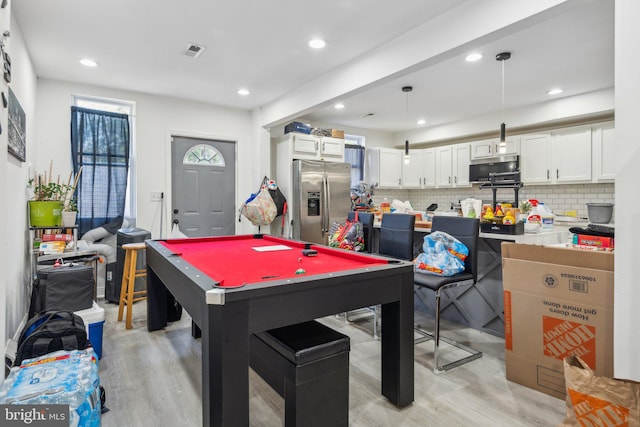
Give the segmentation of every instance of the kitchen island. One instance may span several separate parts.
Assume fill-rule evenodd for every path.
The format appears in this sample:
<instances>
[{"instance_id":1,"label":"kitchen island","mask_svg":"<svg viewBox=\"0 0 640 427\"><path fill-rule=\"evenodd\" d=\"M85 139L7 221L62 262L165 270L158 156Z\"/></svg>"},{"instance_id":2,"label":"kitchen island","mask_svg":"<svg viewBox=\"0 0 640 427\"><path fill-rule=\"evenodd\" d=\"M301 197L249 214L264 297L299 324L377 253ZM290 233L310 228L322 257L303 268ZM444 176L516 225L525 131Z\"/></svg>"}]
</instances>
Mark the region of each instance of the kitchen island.
<instances>
[{"instance_id":1,"label":"kitchen island","mask_svg":"<svg viewBox=\"0 0 640 427\"><path fill-rule=\"evenodd\" d=\"M441 317L452 322L466 325L478 330L500 337L504 337L504 322L502 276L502 261L501 242L512 242L535 245L554 245L568 242L569 234L568 227L560 226L555 226L553 230L539 233L517 235L486 233L480 232L478 251L478 281L474 287L464 286L446 290L441 301ZM435 311L435 292L420 287L415 289L416 297L416 309L434 315Z\"/></svg>"},{"instance_id":2,"label":"kitchen island","mask_svg":"<svg viewBox=\"0 0 640 427\"><path fill-rule=\"evenodd\" d=\"M465 286L450 288L444 291L444 295L441 301L441 318L470 327L500 337L504 337L503 291L502 282L502 261L501 242L511 242L534 245L556 245L568 242L570 234L569 230L570 226L587 224L577 222L568 224L554 225L553 230L536 233L528 233L516 235L480 232L478 248L478 281L474 287ZM415 287L415 309L433 316L435 312L435 293L423 287ZM422 223L414 228L414 258L422 251L423 239L431 231ZM376 221L374 225L373 252L377 252L380 222Z\"/></svg>"}]
</instances>

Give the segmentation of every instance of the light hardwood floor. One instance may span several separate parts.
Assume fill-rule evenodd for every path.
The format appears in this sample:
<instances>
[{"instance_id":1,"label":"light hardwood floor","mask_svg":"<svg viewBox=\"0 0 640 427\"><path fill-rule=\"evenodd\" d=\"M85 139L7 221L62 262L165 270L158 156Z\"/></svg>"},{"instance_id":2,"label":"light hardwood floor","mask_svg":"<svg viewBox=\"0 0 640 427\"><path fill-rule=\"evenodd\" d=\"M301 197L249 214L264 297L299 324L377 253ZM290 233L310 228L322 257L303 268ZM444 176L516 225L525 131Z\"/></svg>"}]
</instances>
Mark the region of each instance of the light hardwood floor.
<instances>
[{"instance_id":1,"label":"light hardwood floor","mask_svg":"<svg viewBox=\"0 0 640 427\"><path fill-rule=\"evenodd\" d=\"M372 339L370 322L350 324L332 315L320 321L351 337L350 368L350 426L408 426L450 427L471 425L475 427L518 426L556 426L564 419L565 409L563 401L506 380L504 362L504 340L472 329L445 324L446 335L467 342L485 353L482 358L437 376L432 371L433 342L426 342L415 346L415 401L411 407L399 410L380 395L380 342ZM146 306L143 301L134 305L133 329L126 331L124 322L117 322L117 305L99 301L105 309L105 323L103 335L103 357L100 363L100 379L106 390L106 406L110 411L102 415L102 427L130 427L143 426L166 427L201 426L201 351L200 340L191 339L191 320L186 311L180 321L170 324L165 330L149 333L146 329ZM250 370L250 426L281 426L284 407L282 399L258 376ZM445 345L444 350L453 349Z\"/></svg>"}]
</instances>

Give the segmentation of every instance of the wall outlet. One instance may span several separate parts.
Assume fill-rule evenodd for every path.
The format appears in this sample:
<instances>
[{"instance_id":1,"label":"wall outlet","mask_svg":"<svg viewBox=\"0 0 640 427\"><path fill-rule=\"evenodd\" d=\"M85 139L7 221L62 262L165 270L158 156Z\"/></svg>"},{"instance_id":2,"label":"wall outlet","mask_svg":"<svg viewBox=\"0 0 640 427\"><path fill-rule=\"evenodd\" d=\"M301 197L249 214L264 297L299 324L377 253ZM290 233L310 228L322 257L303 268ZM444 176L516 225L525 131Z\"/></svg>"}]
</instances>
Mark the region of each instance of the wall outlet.
<instances>
[{"instance_id":1,"label":"wall outlet","mask_svg":"<svg viewBox=\"0 0 640 427\"><path fill-rule=\"evenodd\" d=\"M162 201L163 192L151 192L151 201L154 202L158 202Z\"/></svg>"}]
</instances>

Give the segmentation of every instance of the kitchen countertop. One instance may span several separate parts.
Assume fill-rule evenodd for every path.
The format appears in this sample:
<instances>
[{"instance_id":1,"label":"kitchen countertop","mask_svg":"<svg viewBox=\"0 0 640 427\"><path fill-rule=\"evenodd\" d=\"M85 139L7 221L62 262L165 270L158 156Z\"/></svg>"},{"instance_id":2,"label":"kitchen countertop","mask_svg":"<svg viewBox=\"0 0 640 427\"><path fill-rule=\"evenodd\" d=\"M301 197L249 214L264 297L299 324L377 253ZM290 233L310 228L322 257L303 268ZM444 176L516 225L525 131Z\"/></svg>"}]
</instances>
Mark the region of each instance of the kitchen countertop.
<instances>
[{"instance_id":1,"label":"kitchen countertop","mask_svg":"<svg viewBox=\"0 0 640 427\"><path fill-rule=\"evenodd\" d=\"M517 243L544 245L567 243L570 235L569 228L576 225L581 226L586 226L586 223L574 223L566 224L562 223L560 224L554 224L553 230L536 233L526 233L518 235L507 234L489 233L480 232L479 237L486 239L490 239L510 241L514 241ZM413 229L417 232L429 233L430 229L425 223L421 223ZM380 221L374 221L374 228L380 228Z\"/></svg>"},{"instance_id":2,"label":"kitchen countertop","mask_svg":"<svg viewBox=\"0 0 640 427\"><path fill-rule=\"evenodd\" d=\"M570 233L569 231L569 227L565 226L560 226L554 225L553 230L536 233L526 233L518 235L487 233L481 232L479 237L486 239L490 239L514 241L518 243L541 245L559 244L568 242Z\"/></svg>"}]
</instances>

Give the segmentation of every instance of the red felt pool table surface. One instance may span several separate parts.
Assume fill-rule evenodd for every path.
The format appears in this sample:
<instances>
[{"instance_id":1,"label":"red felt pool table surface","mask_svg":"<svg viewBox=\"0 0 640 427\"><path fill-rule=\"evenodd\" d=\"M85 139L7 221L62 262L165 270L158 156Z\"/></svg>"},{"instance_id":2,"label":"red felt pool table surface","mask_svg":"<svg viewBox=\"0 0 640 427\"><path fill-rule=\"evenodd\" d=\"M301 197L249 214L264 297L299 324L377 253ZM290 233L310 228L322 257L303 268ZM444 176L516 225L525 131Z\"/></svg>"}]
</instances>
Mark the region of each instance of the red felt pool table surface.
<instances>
[{"instance_id":1,"label":"red felt pool table surface","mask_svg":"<svg viewBox=\"0 0 640 427\"><path fill-rule=\"evenodd\" d=\"M269 280L280 280L294 277L299 274L308 275L325 274L333 272L363 268L369 266L386 264L387 260L362 255L352 252L273 237L260 235L241 235L235 236L212 237L168 240L160 242L168 249L192 265L217 282L220 287L235 287L255 283L262 283ZM317 256L304 256L301 251L307 247L317 250ZM281 250L263 250L266 249L278 249L282 246Z\"/></svg>"}]
</instances>

